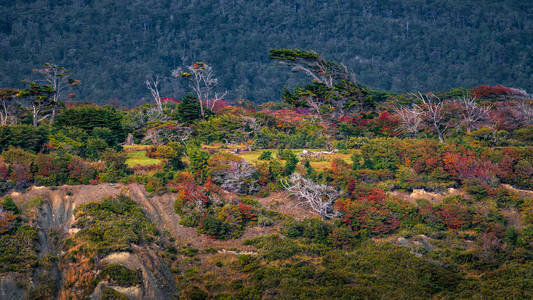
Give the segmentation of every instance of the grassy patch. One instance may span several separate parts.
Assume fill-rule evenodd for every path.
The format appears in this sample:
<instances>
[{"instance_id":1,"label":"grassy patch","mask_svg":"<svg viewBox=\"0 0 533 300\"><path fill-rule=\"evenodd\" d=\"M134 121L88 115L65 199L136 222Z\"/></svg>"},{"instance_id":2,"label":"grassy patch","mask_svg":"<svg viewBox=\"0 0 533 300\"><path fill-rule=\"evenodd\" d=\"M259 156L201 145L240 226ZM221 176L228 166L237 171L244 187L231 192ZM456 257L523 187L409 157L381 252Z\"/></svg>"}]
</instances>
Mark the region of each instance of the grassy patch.
<instances>
[{"instance_id":1,"label":"grassy patch","mask_svg":"<svg viewBox=\"0 0 533 300\"><path fill-rule=\"evenodd\" d=\"M163 162L161 160L157 159L150 158L146 156L146 151L144 150L136 150L134 151L127 151L127 158L126 163L128 167L143 166L155 165L159 165Z\"/></svg>"},{"instance_id":2,"label":"grassy patch","mask_svg":"<svg viewBox=\"0 0 533 300\"><path fill-rule=\"evenodd\" d=\"M336 154L325 155L324 160L320 161L314 161L310 162L311 166L316 169L322 170L327 168L331 165L331 161L335 159L341 159L345 161L351 165L352 163L351 157L352 153L334 153ZM263 152L268 151L272 152L272 159L276 160L285 161L278 159L278 149L261 149L248 152L249 151L242 152L237 155L251 163L254 163L259 160L259 158ZM290 149L293 153L298 154L305 150L310 151L325 151L325 149ZM299 158L300 162L303 159Z\"/></svg>"}]
</instances>

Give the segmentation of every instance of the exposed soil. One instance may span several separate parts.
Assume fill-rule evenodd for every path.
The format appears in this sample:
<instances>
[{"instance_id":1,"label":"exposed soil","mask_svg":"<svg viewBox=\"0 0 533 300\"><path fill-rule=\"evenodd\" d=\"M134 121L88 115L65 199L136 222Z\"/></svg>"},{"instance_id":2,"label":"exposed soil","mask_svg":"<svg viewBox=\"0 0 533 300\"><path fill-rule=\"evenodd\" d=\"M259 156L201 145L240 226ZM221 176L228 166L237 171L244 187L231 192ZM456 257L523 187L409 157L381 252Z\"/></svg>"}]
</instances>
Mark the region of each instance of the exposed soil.
<instances>
[{"instance_id":1,"label":"exposed soil","mask_svg":"<svg viewBox=\"0 0 533 300\"><path fill-rule=\"evenodd\" d=\"M438 193L428 192L422 189L414 189L412 193L408 193L404 191L397 190L387 193L392 196L396 197L413 204L416 205L416 199L422 199L427 200L433 204L437 204L441 203L444 198L457 195L462 195L461 191L453 188L449 188L446 192L442 193Z\"/></svg>"}]
</instances>

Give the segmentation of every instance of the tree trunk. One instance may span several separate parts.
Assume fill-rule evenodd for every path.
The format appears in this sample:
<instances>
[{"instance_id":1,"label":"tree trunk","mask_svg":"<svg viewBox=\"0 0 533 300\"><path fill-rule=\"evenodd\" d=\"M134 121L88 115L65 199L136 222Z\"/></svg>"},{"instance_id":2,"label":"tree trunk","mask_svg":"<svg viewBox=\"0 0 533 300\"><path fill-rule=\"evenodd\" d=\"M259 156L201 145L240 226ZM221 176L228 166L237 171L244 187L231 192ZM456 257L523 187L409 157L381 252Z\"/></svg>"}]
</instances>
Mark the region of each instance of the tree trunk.
<instances>
[{"instance_id":1,"label":"tree trunk","mask_svg":"<svg viewBox=\"0 0 533 300\"><path fill-rule=\"evenodd\" d=\"M204 111L202 101L200 98L198 99L200 106L201 117L204 118Z\"/></svg>"},{"instance_id":2,"label":"tree trunk","mask_svg":"<svg viewBox=\"0 0 533 300\"><path fill-rule=\"evenodd\" d=\"M50 124L53 124L55 120L57 106L55 104L52 109L51 115L50 118Z\"/></svg>"},{"instance_id":3,"label":"tree trunk","mask_svg":"<svg viewBox=\"0 0 533 300\"><path fill-rule=\"evenodd\" d=\"M443 137L442 132L439 130L437 130L438 136L440 143L444 143L445 141Z\"/></svg>"}]
</instances>

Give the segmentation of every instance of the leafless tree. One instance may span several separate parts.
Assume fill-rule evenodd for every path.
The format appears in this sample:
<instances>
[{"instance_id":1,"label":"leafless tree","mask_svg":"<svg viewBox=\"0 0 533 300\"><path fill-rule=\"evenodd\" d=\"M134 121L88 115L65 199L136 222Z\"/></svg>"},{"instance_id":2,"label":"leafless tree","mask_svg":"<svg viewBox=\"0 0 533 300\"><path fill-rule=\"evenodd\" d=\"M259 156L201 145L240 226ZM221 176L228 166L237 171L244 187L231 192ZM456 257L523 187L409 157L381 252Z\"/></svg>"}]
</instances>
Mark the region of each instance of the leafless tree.
<instances>
[{"instance_id":1,"label":"leafless tree","mask_svg":"<svg viewBox=\"0 0 533 300\"><path fill-rule=\"evenodd\" d=\"M531 102L531 100L525 99L521 99L517 102L516 109L517 118L521 120L525 126L532 125L533 125L533 106Z\"/></svg>"},{"instance_id":2,"label":"leafless tree","mask_svg":"<svg viewBox=\"0 0 533 300\"><path fill-rule=\"evenodd\" d=\"M401 106L394 109L396 113L400 119L400 129L407 133L408 136L416 137L421 128L422 124L422 112L415 107L412 108Z\"/></svg>"},{"instance_id":3,"label":"leafless tree","mask_svg":"<svg viewBox=\"0 0 533 300\"><path fill-rule=\"evenodd\" d=\"M214 90L218 84L218 80L215 76L215 74L211 66L203 62L197 62L185 68L188 70L183 72L182 68L178 68L172 71L172 75L177 78L184 78L189 79L191 87L196 95L200 105L201 116L205 117L205 108L213 110L217 102L223 99L227 92L219 93L214 91Z\"/></svg>"},{"instance_id":4,"label":"leafless tree","mask_svg":"<svg viewBox=\"0 0 533 300\"><path fill-rule=\"evenodd\" d=\"M440 142L444 144L444 134L448 127L448 122L447 124L444 108L444 101L443 101L435 95L431 94L425 95L419 92L416 94L412 94L422 103L418 104L414 104L414 108L420 111L426 122L428 122L433 128L435 132L438 136Z\"/></svg>"},{"instance_id":5,"label":"leafless tree","mask_svg":"<svg viewBox=\"0 0 533 300\"><path fill-rule=\"evenodd\" d=\"M50 120L51 123L53 123L59 107L60 102L64 94L69 87L75 86L79 84L79 80L75 80L70 77L70 71L66 69L55 64L49 63L45 63L44 68L38 69L34 69L33 71L43 76L44 78L42 81L49 85L55 92L52 97Z\"/></svg>"},{"instance_id":6,"label":"leafless tree","mask_svg":"<svg viewBox=\"0 0 533 300\"><path fill-rule=\"evenodd\" d=\"M258 187L257 180L252 178L255 172L254 167L244 159L239 160L229 160L222 163L226 166L223 168L213 168L211 175L213 182L220 185L225 190L236 193L252 194L258 191Z\"/></svg>"},{"instance_id":7,"label":"leafless tree","mask_svg":"<svg viewBox=\"0 0 533 300\"><path fill-rule=\"evenodd\" d=\"M172 141L180 142L184 144L190 137L192 133L192 128L180 124L172 126L160 126L147 130L145 137L142 139L141 143L149 142L155 145L160 145L165 144Z\"/></svg>"},{"instance_id":8,"label":"leafless tree","mask_svg":"<svg viewBox=\"0 0 533 300\"><path fill-rule=\"evenodd\" d=\"M474 127L476 123L488 117L492 107L490 106L478 106L474 99L468 96L463 96L462 98L455 100L457 104L461 107L461 111L463 122L465 125L468 134L470 133Z\"/></svg>"},{"instance_id":9,"label":"leafless tree","mask_svg":"<svg viewBox=\"0 0 533 300\"><path fill-rule=\"evenodd\" d=\"M145 81L145 83L147 87L150 91L152 96L153 97L156 104L156 108L159 113L163 113L162 102L159 90L160 79L158 75L157 75L153 78L149 79Z\"/></svg>"},{"instance_id":10,"label":"leafless tree","mask_svg":"<svg viewBox=\"0 0 533 300\"><path fill-rule=\"evenodd\" d=\"M298 173L294 173L289 180L283 180L281 183L286 190L301 201L300 204L307 205L324 219L330 219L339 216L339 212L334 210L333 204L339 197L341 193L333 187L323 184L318 184L310 180L303 177Z\"/></svg>"},{"instance_id":11,"label":"leafless tree","mask_svg":"<svg viewBox=\"0 0 533 300\"><path fill-rule=\"evenodd\" d=\"M242 138L242 142L244 143L247 148L248 152L253 150L249 142L250 139L260 131L261 127L261 126L255 117L249 117L245 116L242 120L242 125L239 129L240 133L239 134Z\"/></svg>"},{"instance_id":12,"label":"leafless tree","mask_svg":"<svg viewBox=\"0 0 533 300\"><path fill-rule=\"evenodd\" d=\"M15 99L18 92L19 91L15 89L5 88L0 90L0 125L7 125L15 121L14 111L15 109L14 107L16 103Z\"/></svg>"}]
</instances>

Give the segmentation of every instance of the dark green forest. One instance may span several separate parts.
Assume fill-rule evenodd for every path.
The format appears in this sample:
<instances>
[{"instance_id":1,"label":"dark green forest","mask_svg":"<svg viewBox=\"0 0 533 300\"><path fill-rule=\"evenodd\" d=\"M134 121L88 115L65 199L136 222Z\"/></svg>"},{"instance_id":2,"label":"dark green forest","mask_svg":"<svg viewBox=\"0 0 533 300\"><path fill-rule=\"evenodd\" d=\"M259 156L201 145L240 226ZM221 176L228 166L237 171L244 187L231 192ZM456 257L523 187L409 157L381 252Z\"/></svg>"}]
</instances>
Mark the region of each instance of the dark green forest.
<instances>
[{"instance_id":1,"label":"dark green forest","mask_svg":"<svg viewBox=\"0 0 533 300\"><path fill-rule=\"evenodd\" d=\"M242 98L256 102L278 100L282 86L292 87L302 79L267 60L268 49L275 47L315 50L330 59L343 62L356 73L358 81L372 88L400 92L419 90L444 90L454 87L470 88L479 84L500 84L533 91L533 1L513 0L502 1L440 0L373 1L275 0L271 1L239 0L198 1L144 0L120 1L108 0L1 0L0 8L0 85L21 88L33 68L47 62L65 66L82 83L75 92L77 99L103 103L114 100L131 105L151 97L143 82L152 74L160 74L167 79L162 85L162 97L182 98L186 87L170 77L171 69L203 60L213 66L220 81L220 87L229 91L226 99Z\"/></svg>"}]
</instances>

